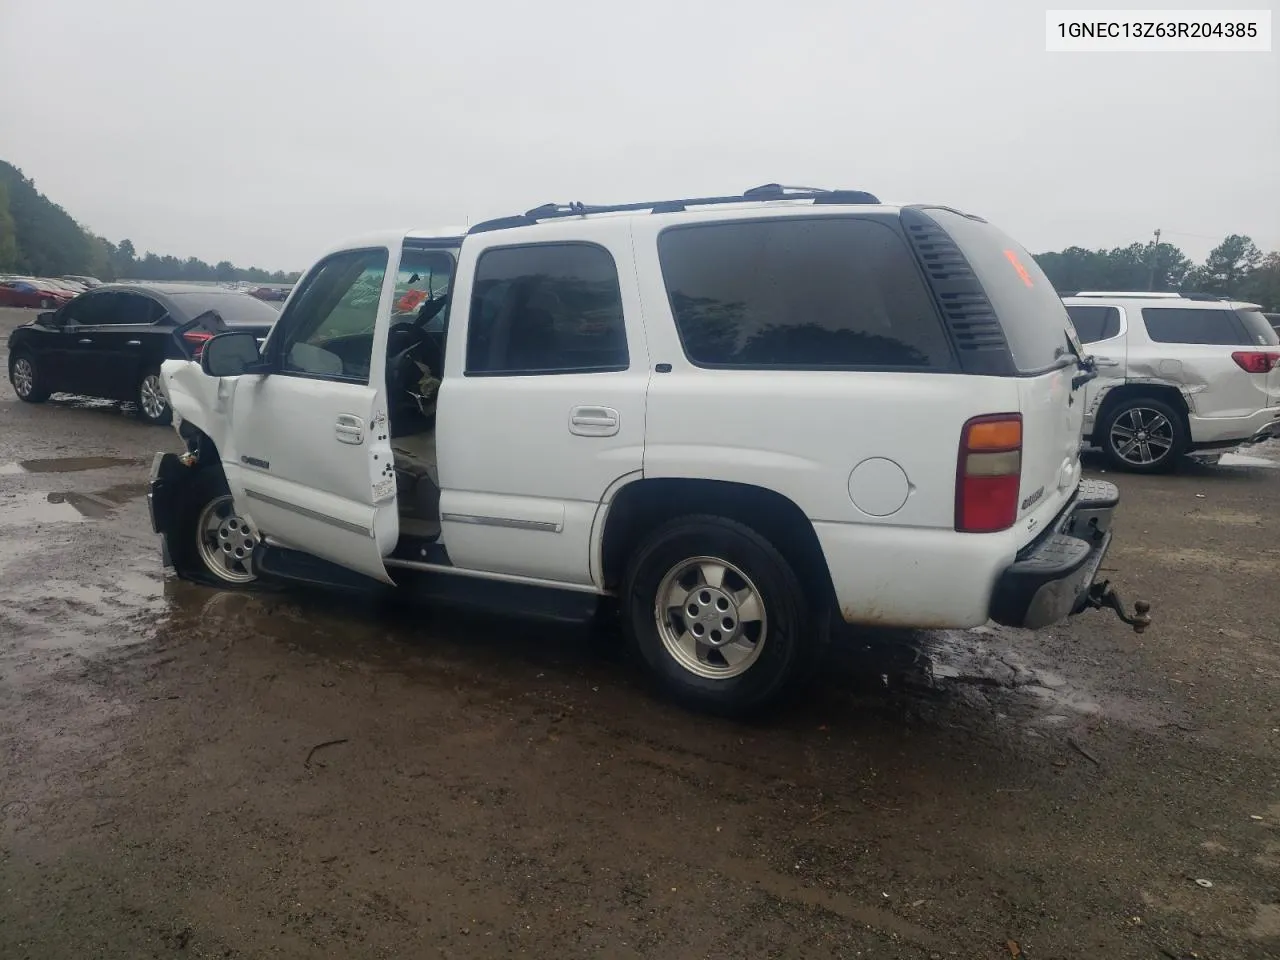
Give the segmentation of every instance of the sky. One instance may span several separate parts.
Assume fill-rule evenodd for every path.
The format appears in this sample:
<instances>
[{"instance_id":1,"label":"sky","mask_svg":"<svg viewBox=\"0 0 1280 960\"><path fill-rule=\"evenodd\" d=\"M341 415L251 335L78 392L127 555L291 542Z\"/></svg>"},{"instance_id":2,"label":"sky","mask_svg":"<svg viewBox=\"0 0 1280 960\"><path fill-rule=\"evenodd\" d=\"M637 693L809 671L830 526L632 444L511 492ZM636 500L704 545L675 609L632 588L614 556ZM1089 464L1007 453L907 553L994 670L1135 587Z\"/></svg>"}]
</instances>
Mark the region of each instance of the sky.
<instances>
[{"instance_id":1,"label":"sky","mask_svg":"<svg viewBox=\"0 0 1280 960\"><path fill-rule=\"evenodd\" d=\"M1280 53L1046 53L1044 6L1019 0L923 2L664 0L450 0L254 0L0 0L0 153L87 228L115 242L128 237L140 251L295 270L347 236L389 227L430 227L511 214L551 201L615 202L732 193L765 182L866 189L890 201L944 203L986 216L1036 252L1069 246L1108 247L1149 240L1155 228L1197 260L1227 233L1246 233L1264 249L1280 249Z\"/></svg>"}]
</instances>

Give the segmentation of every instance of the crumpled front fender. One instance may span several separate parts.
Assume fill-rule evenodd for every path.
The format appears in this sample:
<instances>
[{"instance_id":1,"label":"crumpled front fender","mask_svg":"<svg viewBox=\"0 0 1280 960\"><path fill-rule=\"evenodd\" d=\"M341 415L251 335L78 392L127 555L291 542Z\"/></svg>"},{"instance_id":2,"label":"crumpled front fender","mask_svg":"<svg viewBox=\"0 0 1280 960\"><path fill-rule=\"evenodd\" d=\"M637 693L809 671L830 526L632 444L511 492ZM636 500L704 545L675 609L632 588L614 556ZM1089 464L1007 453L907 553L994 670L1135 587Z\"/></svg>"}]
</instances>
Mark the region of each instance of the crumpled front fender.
<instances>
[{"instance_id":1,"label":"crumpled front fender","mask_svg":"<svg viewBox=\"0 0 1280 960\"><path fill-rule=\"evenodd\" d=\"M181 433L182 423L189 423L207 435L220 451L225 450L226 425L235 382L205 374L196 362L184 360L166 360L161 367L161 386L174 413L173 427Z\"/></svg>"}]
</instances>

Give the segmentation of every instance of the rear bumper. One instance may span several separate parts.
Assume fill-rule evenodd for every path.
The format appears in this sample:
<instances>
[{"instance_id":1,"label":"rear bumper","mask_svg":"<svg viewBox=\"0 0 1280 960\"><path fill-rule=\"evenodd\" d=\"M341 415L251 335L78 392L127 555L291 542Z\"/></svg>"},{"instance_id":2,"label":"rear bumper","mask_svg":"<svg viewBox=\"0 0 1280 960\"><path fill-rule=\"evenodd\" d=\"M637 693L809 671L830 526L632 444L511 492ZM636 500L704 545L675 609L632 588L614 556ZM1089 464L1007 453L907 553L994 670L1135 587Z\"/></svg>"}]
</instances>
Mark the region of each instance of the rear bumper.
<instances>
[{"instance_id":1,"label":"rear bumper","mask_svg":"<svg viewBox=\"0 0 1280 960\"><path fill-rule=\"evenodd\" d=\"M1016 560L998 577L991 601L990 618L1000 624L1033 629L1044 627L1086 609L1090 590L1111 542L1111 520L1119 499L1118 489L1107 481L1083 480L1074 500L1043 535L1019 553Z\"/></svg>"},{"instance_id":2,"label":"rear bumper","mask_svg":"<svg viewBox=\"0 0 1280 960\"><path fill-rule=\"evenodd\" d=\"M1233 443L1257 442L1280 435L1280 407L1273 406L1262 409L1247 417L1218 418L1189 416L1188 421L1192 447L1224 446Z\"/></svg>"}]
</instances>

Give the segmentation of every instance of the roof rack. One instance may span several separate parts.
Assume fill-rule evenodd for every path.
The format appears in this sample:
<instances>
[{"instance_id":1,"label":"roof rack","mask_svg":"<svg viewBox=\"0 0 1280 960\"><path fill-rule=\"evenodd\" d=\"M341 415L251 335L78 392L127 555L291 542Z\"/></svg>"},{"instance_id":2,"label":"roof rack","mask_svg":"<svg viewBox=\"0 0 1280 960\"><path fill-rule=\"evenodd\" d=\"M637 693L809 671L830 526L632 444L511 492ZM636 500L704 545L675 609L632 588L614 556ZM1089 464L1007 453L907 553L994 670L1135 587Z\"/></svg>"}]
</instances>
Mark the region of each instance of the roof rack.
<instances>
[{"instance_id":1,"label":"roof rack","mask_svg":"<svg viewBox=\"0 0 1280 960\"><path fill-rule=\"evenodd\" d=\"M1165 291L1081 291L1077 292L1063 292L1058 295L1063 298L1070 297L1087 298L1092 297L1120 299L1124 298L1141 299L1179 299L1202 302L1233 302L1231 297L1205 293L1189 292L1185 293Z\"/></svg>"},{"instance_id":2,"label":"roof rack","mask_svg":"<svg viewBox=\"0 0 1280 960\"><path fill-rule=\"evenodd\" d=\"M606 205L588 205L578 202L566 204L546 204L516 215L483 221L469 228L468 233L476 233L534 224L544 220L604 213L648 211L652 213L682 212L689 207L777 200L810 200L815 204L880 204L880 200L869 192L853 190L831 190L819 188L787 186L771 183L744 190L742 195L677 199Z\"/></svg>"}]
</instances>

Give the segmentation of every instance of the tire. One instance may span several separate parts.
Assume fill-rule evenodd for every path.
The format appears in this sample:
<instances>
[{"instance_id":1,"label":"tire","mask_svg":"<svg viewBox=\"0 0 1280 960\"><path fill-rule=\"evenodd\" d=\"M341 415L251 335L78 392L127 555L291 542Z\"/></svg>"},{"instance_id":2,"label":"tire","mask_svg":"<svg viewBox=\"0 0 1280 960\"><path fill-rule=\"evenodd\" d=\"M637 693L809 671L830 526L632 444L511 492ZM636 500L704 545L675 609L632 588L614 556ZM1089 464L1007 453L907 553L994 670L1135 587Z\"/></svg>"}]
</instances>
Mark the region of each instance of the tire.
<instances>
[{"instance_id":1,"label":"tire","mask_svg":"<svg viewBox=\"0 0 1280 960\"><path fill-rule=\"evenodd\" d=\"M1115 469L1128 472L1150 474L1169 472L1175 468L1188 447L1188 431L1184 416L1165 401L1149 396L1136 396L1124 399L1109 409L1100 426L1100 444L1109 462Z\"/></svg>"},{"instance_id":2,"label":"tire","mask_svg":"<svg viewBox=\"0 0 1280 960\"><path fill-rule=\"evenodd\" d=\"M44 384L37 362L32 354L26 350L20 350L11 358L9 372L11 384L19 398L25 402L36 403L43 402L49 398L51 392Z\"/></svg>"},{"instance_id":3,"label":"tire","mask_svg":"<svg viewBox=\"0 0 1280 960\"><path fill-rule=\"evenodd\" d=\"M172 421L172 411L161 387L159 368L154 368L144 373L135 391L135 400L138 418L146 423L161 426L169 425Z\"/></svg>"},{"instance_id":4,"label":"tire","mask_svg":"<svg viewBox=\"0 0 1280 960\"><path fill-rule=\"evenodd\" d=\"M252 550L257 545L235 513L228 486L220 469L212 467L200 468L184 492L175 510L173 526L165 535L165 545L176 572L183 579L225 588L248 587L258 581L252 562Z\"/></svg>"},{"instance_id":5,"label":"tire","mask_svg":"<svg viewBox=\"0 0 1280 960\"><path fill-rule=\"evenodd\" d=\"M828 610L818 610L785 558L765 538L743 524L711 514L678 518L657 529L633 554L624 578L622 598L623 625L633 649L651 677L665 693L686 706L722 715L743 716L756 713L792 694L811 673L827 644ZM680 605L669 602L684 595Z\"/></svg>"},{"instance_id":6,"label":"tire","mask_svg":"<svg viewBox=\"0 0 1280 960\"><path fill-rule=\"evenodd\" d=\"M40 309L47 310L53 308L53 301L47 298L42 298L40 301Z\"/></svg>"}]
</instances>

